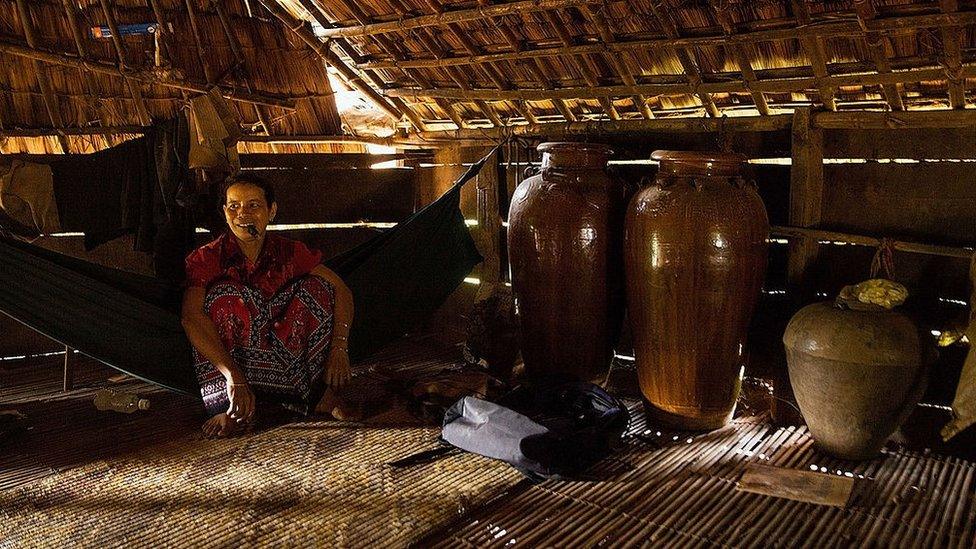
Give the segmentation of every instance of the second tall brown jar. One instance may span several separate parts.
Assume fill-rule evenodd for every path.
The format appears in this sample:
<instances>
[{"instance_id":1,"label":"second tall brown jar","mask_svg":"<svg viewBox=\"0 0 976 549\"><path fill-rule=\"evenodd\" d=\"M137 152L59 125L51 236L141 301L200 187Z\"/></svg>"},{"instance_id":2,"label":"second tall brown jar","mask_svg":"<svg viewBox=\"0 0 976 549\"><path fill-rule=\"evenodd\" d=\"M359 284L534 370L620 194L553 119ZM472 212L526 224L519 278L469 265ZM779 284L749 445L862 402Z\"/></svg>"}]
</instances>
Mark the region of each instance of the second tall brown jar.
<instances>
[{"instance_id":1,"label":"second tall brown jar","mask_svg":"<svg viewBox=\"0 0 976 549\"><path fill-rule=\"evenodd\" d=\"M555 376L603 384L607 378L614 344L619 332L623 311L621 240L622 236L622 189L605 172L611 150L605 145L578 143L542 143L538 149L543 155L542 172L523 181L513 194L509 219L508 242L513 284L521 322L522 350L527 375L531 377Z\"/></svg>"},{"instance_id":2,"label":"second tall brown jar","mask_svg":"<svg viewBox=\"0 0 976 549\"><path fill-rule=\"evenodd\" d=\"M732 414L739 390L748 326L763 282L767 258L768 219L762 202L753 185L738 176L743 157L731 154L657 151L651 157L661 162L656 180L639 191L631 201L626 215L625 246L628 312L633 336L639 381L649 415L670 426L688 429L712 429L724 425Z\"/></svg>"}]
</instances>

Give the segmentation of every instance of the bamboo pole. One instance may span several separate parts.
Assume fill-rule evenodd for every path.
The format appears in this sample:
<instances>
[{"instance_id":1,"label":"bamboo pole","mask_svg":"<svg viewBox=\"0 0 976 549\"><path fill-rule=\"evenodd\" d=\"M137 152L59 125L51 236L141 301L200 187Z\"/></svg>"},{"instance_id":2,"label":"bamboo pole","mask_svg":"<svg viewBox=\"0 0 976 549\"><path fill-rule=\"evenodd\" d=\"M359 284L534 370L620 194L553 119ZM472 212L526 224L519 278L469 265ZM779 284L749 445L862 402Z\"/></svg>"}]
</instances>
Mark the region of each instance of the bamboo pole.
<instances>
[{"instance_id":1,"label":"bamboo pole","mask_svg":"<svg viewBox=\"0 0 976 549\"><path fill-rule=\"evenodd\" d=\"M119 63L119 67L125 70L127 63L127 52L120 35L114 14L107 0L100 0L101 7L112 36L112 41ZM150 125L152 121L140 88L137 82L133 82L130 78L125 78L125 81L135 104L137 113L141 124L146 125Z\"/></svg>"},{"instance_id":2,"label":"bamboo pole","mask_svg":"<svg viewBox=\"0 0 976 549\"><path fill-rule=\"evenodd\" d=\"M944 79L944 69L919 69L887 73L835 75L821 78L813 77L767 79L750 84L743 82L705 82L696 86L690 83L660 84L643 84L635 86L608 86L561 88L550 90L529 89L511 90L488 90L484 89L464 90L453 88L438 88L424 89L394 88L383 91L389 97L427 97L449 99L472 100L478 99L487 100L542 100L554 98L570 99L610 97L642 93L650 95L663 94L728 93L758 91L770 93L800 91L825 85L838 86L863 86L935 80ZM961 75L966 78L976 76L976 65L962 68Z\"/></svg>"},{"instance_id":3,"label":"bamboo pole","mask_svg":"<svg viewBox=\"0 0 976 549\"><path fill-rule=\"evenodd\" d=\"M565 28L565 26L558 14L554 12L549 11L544 13L565 48L573 45L573 39ZM599 83L595 69L591 66L592 60L588 54L578 56L585 62L579 65L579 69L589 87L598 87ZM603 109L611 120L620 120L619 114L616 110L609 96L600 96L598 99Z\"/></svg>"},{"instance_id":4,"label":"bamboo pole","mask_svg":"<svg viewBox=\"0 0 976 549\"><path fill-rule=\"evenodd\" d=\"M846 244L874 247L881 246L882 239L868 236L851 234L840 232L789 226L772 226L771 235L792 239L805 239L821 241L842 242ZM969 259L973 256L974 248L968 247L939 245L895 240L893 246L895 250L900 251L919 254L954 258Z\"/></svg>"},{"instance_id":5,"label":"bamboo pole","mask_svg":"<svg viewBox=\"0 0 976 549\"><path fill-rule=\"evenodd\" d=\"M799 27L777 28L743 32L733 36L717 35L674 38L658 38L620 41L610 44L586 44L567 47L562 45L541 47L473 56L459 56L442 59L416 59L402 62L386 61L370 61L360 64L360 68L377 69L406 68L426 68L500 61L519 61L537 58L571 55L596 54L634 50L651 50L663 47L729 46L734 44L753 45L768 41L819 39L842 36L856 36L864 32L857 22L841 20L814 21L807 19ZM876 19L865 24L869 30L885 33L891 33L919 29L963 26L976 24L976 12L958 12L953 14L929 15L909 15Z\"/></svg>"},{"instance_id":6,"label":"bamboo pole","mask_svg":"<svg viewBox=\"0 0 976 549\"><path fill-rule=\"evenodd\" d=\"M405 113L418 128L424 127L422 121L413 113L409 111L402 112L366 83L333 52L331 51L329 43L320 41L302 22L296 19L274 0L260 0L261 4L287 27L307 44L314 52L335 69L350 86L358 90L379 107L398 121Z\"/></svg>"},{"instance_id":7,"label":"bamboo pole","mask_svg":"<svg viewBox=\"0 0 976 549\"><path fill-rule=\"evenodd\" d=\"M172 88L203 93L207 93L207 86L183 80L178 80L156 74L149 71L130 71L121 69L117 65L91 60L85 60L75 56L41 50L7 42L0 40L0 53L36 60L46 63L73 68L79 68L96 73L139 80L151 84ZM253 103L289 109L294 109L294 103L291 99L284 97L240 92L236 90L222 87L221 92L223 96L231 100L248 103Z\"/></svg>"},{"instance_id":8,"label":"bamboo pole","mask_svg":"<svg viewBox=\"0 0 976 549\"><path fill-rule=\"evenodd\" d=\"M204 54L204 48L202 39L200 34L196 10L194 4L195 0L185 0L185 4L187 12L196 53L203 70L207 83L211 85L215 83L213 72ZM108 0L100 0L104 2Z\"/></svg>"},{"instance_id":9,"label":"bamboo pole","mask_svg":"<svg viewBox=\"0 0 976 549\"><path fill-rule=\"evenodd\" d=\"M62 129L64 125L57 99L53 91L46 68L37 60L32 60L32 65L37 82L40 89L48 116L53 126L58 129ZM24 0L17 0L16 6L23 28L25 38L31 48L38 47L30 12ZM70 147L67 138L59 134L57 141L64 154L70 153Z\"/></svg>"},{"instance_id":10,"label":"bamboo pole","mask_svg":"<svg viewBox=\"0 0 976 549\"><path fill-rule=\"evenodd\" d=\"M719 117L720 113L709 92L701 89L702 79L701 73L697 63L694 59L694 52L692 48L683 46L674 48L684 71L693 94L698 97L709 116ZM680 34L676 25L672 20L669 12L663 10L652 1L649 6L654 16L660 24L668 38L678 39Z\"/></svg>"},{"instance_id":11,"label":"bamboo pole","mask_svg":"<svg viewBox=\"0 0 976 549\"><path fill-rule=\"evenodd\" d=\"M52 129L28 129L8 128L0 129L0 136L5 137L43 137L61 135L96 136L129 135L141 135L145 133L145 127L141 126L94 126L96 127Z\"/></svg>"},{"instance_id":12,"label":"bamboo pole","mask_svg":"<svg viewBox=\"0 0 976 549\"><path fill-rule=\"evenodd\" d=\"M580 12L594 25L600 35L602 41L606 44L613 44L616 39L602 12L603 8L595 9L588 5L579 7ZM636 81L620 55L603 54L604 58L613 68L626 86L637 86ZM641 94L636 94L630 97L635 107L645 119L655 118L647 102L647 98Z\"/></svg>"},{"instance_id":13,"label":"bamboo pole","mask_svg":"<svg viewBox=\"0 0 976 549\"><path fill-rule=\"evenodd\" d=\"M799 31L797 36L801 45L809 60L815 76L820 80L829 76L826 64L827 56L824 36L815 34L811 35L803 31L807 29L814 29L810 15L803 0L792 0L791 4L798 28L804 29ZM835 88L825 81L819 88L822 103L829 111L836 111Z\"/></svg>"},{"instance_id":14,"label":"bamboo pole","mask_svg":"<svg viewBox=\"0 0 976 549\"><path fill-rule=\"evenodd\" d=\"M960 76L962 64L960 37L963 31L962 27L955 26L953 27L943 27L939 29L943 44L943 63L945 67L948 84L950 103L953 109L964 109L966 104L964 80ZM958 0L940 0L940 7L944 13L955 13L958 9Z\"/></svg>"},{"instance_id":15,"label":"bamboo pole","mask_svg":"<svg viewBox=\"0 0 976 549\"><path fill-rule=\"evenodd\" d=\"M747 48L749 46L742 44L733 44L729 46L735 57L738 66L742 75L743 80L750 89L750 93L760 115L767 116L770 114L768 104L762 92L751 88L757 80L756 75L752 67ZM722 5L716 5L716 0L711 0L710 4L717 18L727 36L734 36L737 30Z\"/></svg>"},{"instance_id":16,"label":"bamboo pole","mask_svg":"<svg viewBox=\"0 0 976 549\"><path fill-rule=\"evenodd\" d=\"M854 0L854 7L860 24L865 33L865 39L870 55L876 66L879 73L891 73L891 67L886 52L885 43L887 38L877 31L868 30L867 26L868 22L876 18L876 11L871 0ZM898 85L894 83L885 83L882 87L886 100L892 110L900 111L905 109L898 89Z\"/></svg>"},{"instance_id":17,"label":"bamboo pole","mask_svg":"<svg viewBox=\"0 0 976 549\"><path fill-rule=\"evenodd\" d=\"M509 46L514 51L519 51L522 47L520 42L503 16L495 20L489 18L499 30ZM526 67L540 85L549 88L554 87L549 84L549 79L546 75L544 66L537 59L533 59L532 62L527 63ZM577 119L564 100L558 99L551 100L556 108L568 122L575 122ZM491 0L478 0L478 6L487 7L491 6ZM537 121L526 120L530 123L537 123Z\"/></svg>"},{"instance_id":18,"label":"bamboo pole","mask_svg":"<svg viewBox=\"0 0 976 549\"><path fill-rule=\"evenodd\" d=\"M485 18L534 12L578 7L590 3L599 3L600 0L519 0L519 1L478 8L457 10L441 13L400 19L387 22L364 24L346 27L340 27L326 30L325 37L349 37L373 35L384 33L407 31L413 29L457 23Z\"/></svg>"},{"instance_id":19,"label":"bamboo pole","mask_svg":"<svg viewBox=\"0 0 976 549\"><path fill-rule=\"evenodd\" d=\"M77 18L76 7L71 0L62 0L62 7L68 20L73 40L75 44L77 53L80 58L87 58L87 52L84 43L84 38ZM95 85L83 70L77 69L78 76L88 97L87 102L88 108L100 118L100 123L104 124L107 118L101 104L95 91ZM86 116L86 126L91 123L90 119Z\"/></svg>"},{"instance_id":20,"label":"bamboo pole","mask_svg":"<svg viewBox=\"0 0 976 549\"><path fill-rule=\"evenodd\" d=\"M412 108L399 98L389 98L390 102L394 108L403 113L419 131L426 131L426 126ZM312 0L299 0L302 5L323 28L335 28L334 24L328 21L316 2ZM364 60L347 40L342 38L336 38L332 40L339 49L353 61L358 67ZM377 72L370 69L361 69L366 85L374 90L383 88L385 85Z\"/></svg>"}]
</instances>

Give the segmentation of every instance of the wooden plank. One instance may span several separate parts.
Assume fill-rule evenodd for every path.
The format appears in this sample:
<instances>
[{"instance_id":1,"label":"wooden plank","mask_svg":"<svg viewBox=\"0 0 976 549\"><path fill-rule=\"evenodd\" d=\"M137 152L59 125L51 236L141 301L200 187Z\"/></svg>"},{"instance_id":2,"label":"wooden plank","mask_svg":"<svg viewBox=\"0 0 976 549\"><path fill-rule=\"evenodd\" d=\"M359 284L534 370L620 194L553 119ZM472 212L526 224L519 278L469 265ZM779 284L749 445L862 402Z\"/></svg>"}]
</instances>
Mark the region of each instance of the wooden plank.
<instances>
[{"instance_id":1,"label":"wooden plank","mask_svg":"<svg viewBox=\"0 0 976 549\"><path fill-rule=\"evenodd\" d=\"M831 183L825 189L822 223L826 226L842 231L894 237L905 240L930 241L971 245L976 242L976 187L972 183L976 176L976 163L955 163L887 164L867 163L863 164L835 164L825 166L825 179Z\"/></svg>"},{"instance_id":2,"label":"wooden plank","mask_svg":"<svg viewBox=\"0 0 976 549\"><path fill-rule=\"evenodd\" d=\"M380 222L398 222L413 213L415 175L413 170L406 169L306 170L282 169L261 170L261 175L274 185L279 209L276 223L285 224L308 223L343 223L363 221Z\"/></svg>"},{"instance_id":3,"label":"wooden plank","mask_svg":"<svg viewBox=\"0 0 976 549\"><path fill-rule=\"evenodd\" d=\"M737 490L804 502L839 507L846 507L854 486L854 479L845 476L754 464L749 464L737 485Z\"/></svg>"},{"instance_id":4,"label":"wooden plank","mask_svg":"<svg viewBox=\"0 0 976 549\"><path fill-rule=\"evenodd\" d=\"M368 168L374 164L415 157L403 153L393 154L347 153L334 154L319 153L252 153L239 155L241 169L270 168L313 169L339 169Z\"/></svg>"},{"instance_id":5,"label":"wooden plank","mask_svg":"<svg viewBox=\"0 0 976 549\"><path fill-rule=\"evenodd\" d=\"M820 229L813 229L773 225L771 229L771 235L776 237L798 239L814 239L835 243L856 245L870 247L876 247L882 245L882 239L877 237ZM894 250L926 255L965 259L973 257L973 246L951 246L910 241L892 240Z\"/></svg>"},{"instance_id":6,"label":"wooden plank","mask_svg":"<svg viewBox=\"0 0 976 549\"><path fill-rule=\"evenodd\" d=\"M825 129L894 129L917 128L970 128L976 126L976 111L968 110L959 111L955 110L931 110L929 111L897 112L819 112L814 114L813 118L815 127Z\"/></svg>"},{"instance_id":7,"label":"wooden plank","mask_svg":"<svg viewBox=\"0 0 976 549\"><path fill-rule=\"evenodd\" d=\"M832 129L824 131L824 156L829 158L893 159L897 158L916 159L976 159L976 126L960 128L917 128L895 129Z\"/></svg>"}]
</instances>

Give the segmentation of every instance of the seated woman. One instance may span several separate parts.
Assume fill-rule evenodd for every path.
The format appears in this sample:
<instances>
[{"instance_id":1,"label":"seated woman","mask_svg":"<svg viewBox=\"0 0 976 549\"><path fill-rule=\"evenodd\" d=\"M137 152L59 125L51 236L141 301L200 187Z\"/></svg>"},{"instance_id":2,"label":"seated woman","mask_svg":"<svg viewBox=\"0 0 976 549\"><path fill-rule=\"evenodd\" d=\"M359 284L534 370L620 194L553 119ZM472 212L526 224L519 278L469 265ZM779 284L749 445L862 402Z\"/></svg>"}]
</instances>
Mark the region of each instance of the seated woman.
<instances>
[{"instance_id":1,"label":"seated woman","mask_svg":"<svg viewBox=\"0 0 976 549\"><path fill-rule=\"evenodd\" d=\"M335 273L320 264L321 253L310 251L303 243L265 232L277 211L273 189L265 180L247 174L228 180L223 189L223 210L228 229L214 240L191 253L186 260L186 280L182 308L182 324L194 348L195 368L205 408L212 416L202 427L207 436L228 436L253 420L258 405L275 404L308 414L328 388L342 385L351 377L347 349L349 330L353 315L353 302L350 290Z\"/></svg>"}]
</instances>

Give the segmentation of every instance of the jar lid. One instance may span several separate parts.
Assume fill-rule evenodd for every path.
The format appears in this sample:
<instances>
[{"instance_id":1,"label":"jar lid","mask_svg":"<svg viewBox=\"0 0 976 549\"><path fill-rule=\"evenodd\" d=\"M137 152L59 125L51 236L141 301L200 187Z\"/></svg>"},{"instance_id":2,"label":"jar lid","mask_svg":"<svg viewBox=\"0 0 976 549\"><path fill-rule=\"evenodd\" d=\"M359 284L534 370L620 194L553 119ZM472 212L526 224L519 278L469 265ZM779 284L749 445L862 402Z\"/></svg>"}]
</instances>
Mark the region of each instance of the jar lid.
<instances>
[{"instance_id":1,"label":"jar lid","mask_svg":"<svg viewBox=\"0 0 976 549\"><path fill-rule=\"evenodd\" d=\"M748 159L745 155L737 153L729 153L706 151L681 151L657 150L652 153L651 158L660 162L662 170L678 174L731 175L738 173L741 164Z\"/></svg>"},{"instance_id":2,"label":"jar lid","mask_svg":"<svg viewBox=\"0 0 976 549\"><path fill-rule=\"evenodd\" d=\"M609 156L613 152L609 145L600 143L576 142L545 142L538 145L537 150L543 153L557 151L578 152L590 154L600 154Z\"/></svg>"}]
</instances>

